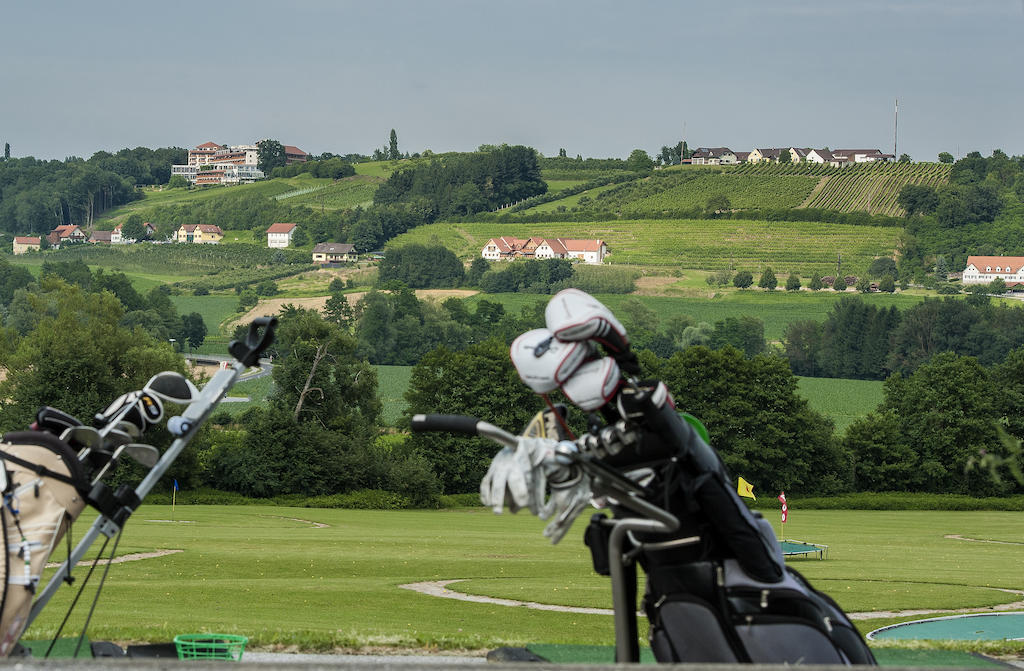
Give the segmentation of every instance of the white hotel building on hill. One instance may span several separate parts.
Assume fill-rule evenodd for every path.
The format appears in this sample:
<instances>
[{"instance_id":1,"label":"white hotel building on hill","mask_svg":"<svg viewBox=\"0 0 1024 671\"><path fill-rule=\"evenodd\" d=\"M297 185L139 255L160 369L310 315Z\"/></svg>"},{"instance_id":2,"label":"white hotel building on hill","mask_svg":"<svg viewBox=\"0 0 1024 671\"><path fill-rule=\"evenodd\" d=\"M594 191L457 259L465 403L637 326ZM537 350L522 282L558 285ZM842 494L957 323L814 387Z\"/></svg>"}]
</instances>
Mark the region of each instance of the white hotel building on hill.
<instances>
[{"instance_id":1,"label":"white hotel building on hill","mask_svg":"<svg viewBox=\"0 0 1024 671\"><path fill-rule=\"evenodd\" d=\"M198 185L250 183L264 178L265 174L258 168L258 146L254 144L249 145L223 146L213 142L206 142L189 151L187 165L172 165L171 175L182 175L192 183ZM287 165L308 160L308 154L294 146L284 145Z\"/></svg>"},{"instance_id":2,"label":"white hotel building on hill","mask_svg":"<svg viewBox=\"0 0 1024 671\"><path fill-rule=\"evenodd\" d=\"M961 282L965 285L972 284L987 284L998 278L1003 279L1007 286L1024 285L1024 257L968 256L966 267L962 274Z\"/></svg>"}]
</instances>

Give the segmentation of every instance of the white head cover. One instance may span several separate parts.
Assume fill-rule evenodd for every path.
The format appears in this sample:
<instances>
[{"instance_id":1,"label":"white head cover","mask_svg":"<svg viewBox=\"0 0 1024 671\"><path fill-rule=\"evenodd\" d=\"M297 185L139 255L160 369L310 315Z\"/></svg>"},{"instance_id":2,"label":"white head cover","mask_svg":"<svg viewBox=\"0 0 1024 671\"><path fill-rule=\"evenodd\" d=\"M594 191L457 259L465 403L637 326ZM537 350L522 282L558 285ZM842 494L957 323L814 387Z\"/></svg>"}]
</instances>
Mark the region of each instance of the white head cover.
<instances>
[{"instance_id":1,"label":"white head cover","mask_svg":"<svg viewBox=\"0 0 1024 671\"><path fill-rule=\"evenodd\" d=\"M578 289L570 288L561 291L551 298L545 310L545 319L547 327L562 341L576 341L594 339L616 353L627 349L629 341L624 328L607 307L590 295Z\"/></svg>"},{"instance_id":2,"label":"white head cover","mask_svg":"<svg viewBox=\"0 0 1024 671\"><path fill-rule=\"evenodd\" d=\"M564 342L557 339L546 327L529 331L519 336L511 345L510 352L511 359L521 378L534 392L541 394L551 392L568 379L584 360L593 353L593 347L587 342Z\"/></svg>"},{"instance_id":3,"label":"white head cover","mask_svg":"<svg viewBox=\"0 0 1024 671\"><path fill-rule=\"evenodd\" d=\"M618 389L621 378L619 366L613 358L607 357L593 360L579 366L574 374L565 382L561 385L561 389L572 402L583 410L588 412L599 408L613 398Z\"/></svg>"}]
</instances>

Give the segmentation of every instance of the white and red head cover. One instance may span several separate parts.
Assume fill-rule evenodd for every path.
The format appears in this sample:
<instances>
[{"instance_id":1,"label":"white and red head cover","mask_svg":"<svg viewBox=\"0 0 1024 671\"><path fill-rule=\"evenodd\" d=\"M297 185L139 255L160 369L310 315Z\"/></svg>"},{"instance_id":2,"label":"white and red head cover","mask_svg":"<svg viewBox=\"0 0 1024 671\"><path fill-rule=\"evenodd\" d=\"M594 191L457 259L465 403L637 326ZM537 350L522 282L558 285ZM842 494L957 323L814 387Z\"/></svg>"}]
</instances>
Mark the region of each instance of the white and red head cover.
<instances>
[{"instance_id":1,"label":"white and red head cover","mask_svg":"<svg viewBox=\"0 0 1024 671\"><path fill-rule=\"evenodd\" d=\"M545 310L546 327L551 330L559 340L570 341L593 340L603 345L614 353L622 352L628 347L629 341L624 328L607 307L590 295L578 289L570 288L561 291L551 298Z\"/></svg>"},{"instance_id":2,"label":"white and red head cover","mask_svg":"<svg viewBox=\"0 0 1024 671\"><path fill-rule=\"evenodd\" d=\"M576 405L583 410L588 412L598 409L613 398L618 390L621 379L619 366L613 358L608 357L592 360L579 366L569 379L560 385L564 394Z\"/></svg>"},{"instance_id":3,"label":"white and red head cover","mask_svg":"<svg viewBox=\"0 0 1024 671\"><path fill-rule=\"evenodd\" d=\"M593 354L593 346L588 342L564 342L556 338L552 332L545 328L530 330L517 337L513 342L510 349L511 359L520 377L534 392L541 394L553 391L568 379L586 358Z\"/></svg>"}]
</instances>

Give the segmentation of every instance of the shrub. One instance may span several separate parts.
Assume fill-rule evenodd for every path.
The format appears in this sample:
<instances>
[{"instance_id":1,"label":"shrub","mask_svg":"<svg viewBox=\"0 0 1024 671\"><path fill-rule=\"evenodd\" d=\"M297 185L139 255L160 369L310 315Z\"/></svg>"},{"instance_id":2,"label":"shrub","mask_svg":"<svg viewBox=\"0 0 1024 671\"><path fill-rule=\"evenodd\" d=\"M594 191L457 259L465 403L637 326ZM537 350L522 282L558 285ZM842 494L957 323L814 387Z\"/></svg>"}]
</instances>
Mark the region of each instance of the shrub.
<instances>
[{"instance_id":1,"label":"shrub","mask_svg":"<svg viewBox=\"0 0 1024 671\"><path fill-rule=\"evenodd\" d=\"M752 273L748 271L739 271L733 278L733 285L738 288L744 289L750 287L753 283Z\"/></svg>"},{"instance_id":2,"label":"shrub","mask_svg":"<svg viewBox=\"0 0 1024 671\"><path fill-rule=\"evenodd\" d=\"M800 279L796 273L792 273L788 276L785 287L786 291L797 291L802 287Z\"/></svg>"},{"instance_id":3,"label":"shrub","mask_svg":"<svg viewBox=\"0 0 1024 671\"><path fill-rule=\"evenodd\" d=\"M197 286L192 293L196 296L200 296L209 295L210 291L206 286Z\"/></svg>"},{"instance_id":4,"label":"shrub","mask_svg":"<svg viewBox=\"0 0 1024 671\"><path fill-rule=\"evenodd\" d=\"M394 510L412 508L412 504L409 498L400 493L376 489L363 489L341 494L312 497L306 499L301 502L300 507L315 508L338 508L355 509Z\"/></svg>"}]
</instances>

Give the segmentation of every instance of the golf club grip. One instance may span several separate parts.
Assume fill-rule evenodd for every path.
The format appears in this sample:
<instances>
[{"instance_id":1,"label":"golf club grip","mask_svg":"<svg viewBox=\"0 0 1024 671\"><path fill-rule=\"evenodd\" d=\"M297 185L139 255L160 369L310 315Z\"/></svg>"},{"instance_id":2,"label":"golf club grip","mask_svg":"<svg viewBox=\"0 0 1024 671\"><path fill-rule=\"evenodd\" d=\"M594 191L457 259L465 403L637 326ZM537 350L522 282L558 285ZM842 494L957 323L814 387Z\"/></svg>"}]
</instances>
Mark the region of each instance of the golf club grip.
<instances>
[{"instance_id":1,"label":"golf club grip","mask_svg":"<svg viewBox=\"0 0 1024 671\"><path fill-rule=\"evenodd\" d=\"M479 420L473 417L461 415L433 414L416 414L411 421L411 430L422 432L449 432L470 435L478 435L478 428Z\"/></svg>"}]
</instances>

